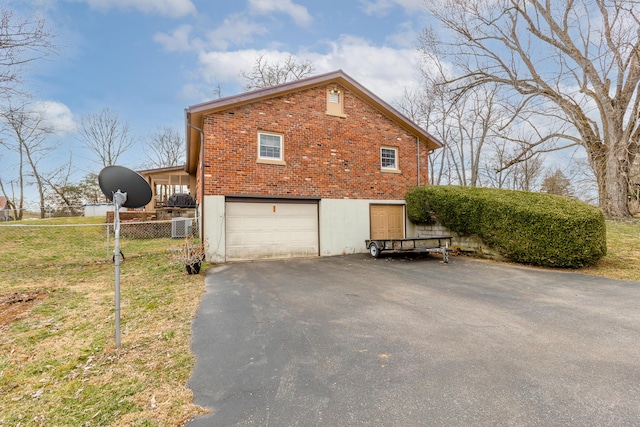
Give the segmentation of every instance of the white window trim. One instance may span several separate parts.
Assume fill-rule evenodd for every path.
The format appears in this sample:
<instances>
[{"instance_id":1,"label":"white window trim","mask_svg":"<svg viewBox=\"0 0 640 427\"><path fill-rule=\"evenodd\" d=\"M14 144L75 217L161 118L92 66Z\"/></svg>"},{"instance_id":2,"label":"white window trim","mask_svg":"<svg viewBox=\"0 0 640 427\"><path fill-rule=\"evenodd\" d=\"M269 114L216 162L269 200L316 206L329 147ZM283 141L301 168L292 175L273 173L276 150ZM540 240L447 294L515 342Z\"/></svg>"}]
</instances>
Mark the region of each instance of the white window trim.
<instances>
[{"instance_id":1,"label":"white window trim","mask_svg":"<svg viewBox=\"0 0 640 427\"><path fill-rule=\"evenodd\" d=\"M273 164L282 165L287 164L284 160L284 139L282 134L271 132L267 132L259 131L257 137L257 163ZM266 135L275 136L280 139L280 158L270 157L265 157L261 156L260 150L261 146L261 135Z\"/></svg>"},{"instance_id":2,"label":"white window trim","mask_svg":"<svg viewBox=\"0 0 640 427\"><path fill-rule=\"evenodd\" d=\"M398 173L400 172L398 166L399 161L398 154L398 148L396 147L382 146L380 149L380 165L381 171L386 172ZM394 157L395 163L393 167L385 166L382 165L383 154L383 150L392 150L394 153Z\"/></svg>"}]
</instances>

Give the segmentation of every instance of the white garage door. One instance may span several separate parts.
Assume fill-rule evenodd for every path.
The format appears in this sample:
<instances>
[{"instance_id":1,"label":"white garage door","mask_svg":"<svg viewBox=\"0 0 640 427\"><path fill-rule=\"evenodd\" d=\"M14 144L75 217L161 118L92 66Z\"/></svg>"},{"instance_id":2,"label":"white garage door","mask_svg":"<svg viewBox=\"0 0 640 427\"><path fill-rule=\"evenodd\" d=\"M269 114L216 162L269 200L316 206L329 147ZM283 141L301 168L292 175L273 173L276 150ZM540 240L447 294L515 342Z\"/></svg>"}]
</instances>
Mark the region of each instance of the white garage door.
<instances>
[{"instance_id":1,"label":"white garage door","mask_svg":"<svg viewBox=\"0 0 640 427\"><path fill-rule=\"evenodd\" d=\"M318 211L316 203L291 203L273 202L269 203L243 202L226 202L226 261L250 260L268 258L282 258L314 256L319 255L318 230Z\"/></svg>"}]
</instances>

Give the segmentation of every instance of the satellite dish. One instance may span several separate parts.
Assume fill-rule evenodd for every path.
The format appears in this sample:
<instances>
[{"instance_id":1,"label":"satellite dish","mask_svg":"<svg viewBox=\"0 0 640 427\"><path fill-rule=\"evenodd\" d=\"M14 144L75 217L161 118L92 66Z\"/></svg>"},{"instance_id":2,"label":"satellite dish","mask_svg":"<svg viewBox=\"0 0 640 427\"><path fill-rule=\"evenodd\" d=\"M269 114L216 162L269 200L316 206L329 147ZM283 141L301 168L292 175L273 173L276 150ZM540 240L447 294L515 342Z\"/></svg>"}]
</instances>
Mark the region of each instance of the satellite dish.
<instances>
[{"instance_id":1,"label":"satellite dish","mask_svg":"<svg viewBox=\"0 0 640 427\"><path fill-rule=\"evenodd\" d=\"M140 175L134 171L124 167L118 166L106 166L99 174L98 180L100 188L106 197L113 202L114 194L119 191L126 194L126 200L121 205L122 207L133 208L139 208L145 206L151 201L152 195L152 191L147 181Z\"/></svg>"},{"instance_id":2,"label":"satellite dish","mask_svg":"<svg viewBox=\"0 0 640 427\"><path fill-rule=\"evenodd\" d=\"M100 188L104 194L114 205L114 257L113 257L115 268L115 335L116 347L120 348L120 265L121 261L120 240L120 224L119 211L120 207L135 208L139 208L148 204L152 197L152 192L151 188L145 179L137 173L129 169L118 166L108 166L101 170L98 179Z\"/></svg>"}]
</instances>

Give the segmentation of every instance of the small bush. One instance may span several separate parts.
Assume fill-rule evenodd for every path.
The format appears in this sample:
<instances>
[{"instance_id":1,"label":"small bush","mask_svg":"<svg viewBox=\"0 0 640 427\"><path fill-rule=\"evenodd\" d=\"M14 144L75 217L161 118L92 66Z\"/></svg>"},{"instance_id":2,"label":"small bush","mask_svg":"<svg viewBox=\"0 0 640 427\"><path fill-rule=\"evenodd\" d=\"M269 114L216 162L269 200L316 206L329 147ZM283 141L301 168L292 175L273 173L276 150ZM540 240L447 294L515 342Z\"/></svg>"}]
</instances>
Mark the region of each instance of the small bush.
<instances>
[{"instance_id":1,"label":"small bush","mask_svg":"<svg viewBox=\"0 0 640 427\"><path fill-rule=\"evenodd\" d=\"M546 194L496 189L449 186L415 187L406 196L408 217L411 221L418 224L431 224L436 222L464 236L478 236L488 245L515 262L534 265L570 268L578 268L592 264L606 254L606 229L603 213L598 208L573 199Z\"/></svg>"}]
</instances>

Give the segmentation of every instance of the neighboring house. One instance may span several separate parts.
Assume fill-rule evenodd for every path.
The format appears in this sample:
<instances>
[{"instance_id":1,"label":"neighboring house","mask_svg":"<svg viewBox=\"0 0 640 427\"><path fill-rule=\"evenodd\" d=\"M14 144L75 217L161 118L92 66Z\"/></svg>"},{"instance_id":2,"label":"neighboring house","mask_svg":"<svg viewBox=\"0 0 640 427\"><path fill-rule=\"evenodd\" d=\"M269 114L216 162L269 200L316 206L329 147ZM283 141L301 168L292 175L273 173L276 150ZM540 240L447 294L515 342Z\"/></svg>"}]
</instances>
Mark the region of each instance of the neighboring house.
<instances>
[{"instance_id":1,"label":"neighboring house","mask_svg":"<svg viewBox=\"0 0 640 427\"><path fill-rule=\"evenodd\" d=\"M152 198L148 205L144 207L146 211L152 211L158 208L168 207L170 198L177 193L190 193L190 188L195 185L195 181L186 173L184 165L179 166L173 166L136 171L149 183L152 190Z\"/></svg>"},{"instance_id":2,"label":"neighboring house","mask_svg":"<svg viewBox=\"0 0 640 427\"><path fill-rule=\"evenodd\" d=\"M8 203L7 198L4 196L0 196L0 222L3 221L7 221L9 220L9 216Z\"/></svg>"},{"instance_id":3,"label":"neighboring house","mask_svg":"<svg viewBox=\"0 0 640 427\"><path fill-rule=\"evenodd\" d=\"M185 111L186 117L187 172L196 180L197 188L193 193L199 201L208 260L215 262L269 258L282 258L302 256L326 256L366 252L365 239L414 236L414 227L406 217L404 196L409 188L428 184L428 153L442 146L435 138L340 70L329 73L188 107Z\"/></svg>"}]
</instances>

